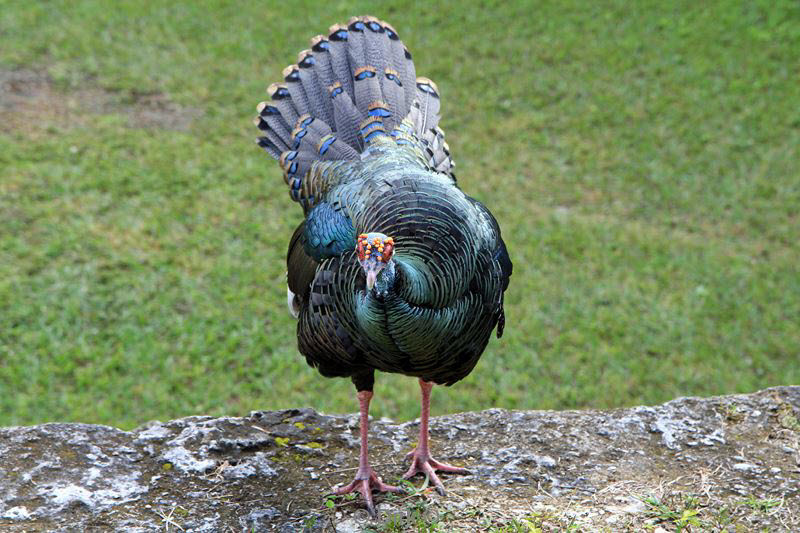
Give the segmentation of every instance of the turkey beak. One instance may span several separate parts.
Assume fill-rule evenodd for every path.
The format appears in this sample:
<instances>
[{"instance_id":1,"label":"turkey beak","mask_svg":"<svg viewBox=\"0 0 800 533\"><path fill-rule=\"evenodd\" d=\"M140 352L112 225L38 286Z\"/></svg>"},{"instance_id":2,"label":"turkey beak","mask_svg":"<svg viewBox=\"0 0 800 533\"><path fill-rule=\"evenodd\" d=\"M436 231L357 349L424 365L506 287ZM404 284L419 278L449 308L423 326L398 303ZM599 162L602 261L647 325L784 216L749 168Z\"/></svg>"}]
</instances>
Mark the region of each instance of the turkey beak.
<instances>
[{"instance_id":1,"label":"turkey beak","mask_svg":"<svg viewBox=\"0 0 800 533\"><path fill-rule=\"evenodd\" d=\"M368 291L372 290L375 284L377 276L377 271L369 268L366 272L366 286Z\"/></svg>"}]
</instances>

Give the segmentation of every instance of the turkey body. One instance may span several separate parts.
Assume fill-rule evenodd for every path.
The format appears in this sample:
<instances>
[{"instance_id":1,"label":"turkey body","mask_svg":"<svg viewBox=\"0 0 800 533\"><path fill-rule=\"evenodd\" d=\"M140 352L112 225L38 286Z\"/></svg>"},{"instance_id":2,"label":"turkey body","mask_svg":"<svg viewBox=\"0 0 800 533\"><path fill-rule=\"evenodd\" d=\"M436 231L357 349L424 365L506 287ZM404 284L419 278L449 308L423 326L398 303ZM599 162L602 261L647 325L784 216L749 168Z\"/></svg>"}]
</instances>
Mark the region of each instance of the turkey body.
<instances>
[{"instance_id":1,"label":"turkey body","mask_svg":"<svg viewBox=\"0 0 800 533\"><path fill-rule=\"evenodd\" d=\"M324 200L339 215L338 224L351 227L353 235L373 230L393 237L397 246L392 269L374 291L366 291L364 276L352 246L336 256L317 261L307 252L309 239L304 221L292 240L288 256L290 290L298 296L300 309L297 331L301 354L325 376L350 376L358 387L371 384L373 370L405 374L441 384L452 384L470 373L486 346L492 332L500 321L498 335L502 334L503 292L508 284L510 262L494 218L484 206L464 194L447 176L403 165L403 152L391 146L373 151L346 182L332 189Z\"/></svg>"}]
</instances>

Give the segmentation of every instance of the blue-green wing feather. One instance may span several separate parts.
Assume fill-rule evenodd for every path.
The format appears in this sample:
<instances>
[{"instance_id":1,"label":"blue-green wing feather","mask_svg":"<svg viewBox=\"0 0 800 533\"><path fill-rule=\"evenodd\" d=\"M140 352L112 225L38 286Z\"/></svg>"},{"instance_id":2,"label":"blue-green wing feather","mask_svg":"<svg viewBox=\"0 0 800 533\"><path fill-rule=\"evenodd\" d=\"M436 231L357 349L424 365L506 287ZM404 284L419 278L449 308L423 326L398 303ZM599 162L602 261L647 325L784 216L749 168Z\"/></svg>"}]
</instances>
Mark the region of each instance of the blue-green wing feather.
<instances>
[{"instance_id":1,"label":"blue-green wing feather","mask_svg":"<svg viewBox=\"0 0 800 533\"><path fill-rule=\"evenodd\" d=\"M324 259L341 255L345 251L353 248L356 238L356 234L349 217L340 209L326 202L322 202L310 210L306 219L305 228L305 251L313 258L318 261Z\"/></svg>"}]
</instances>

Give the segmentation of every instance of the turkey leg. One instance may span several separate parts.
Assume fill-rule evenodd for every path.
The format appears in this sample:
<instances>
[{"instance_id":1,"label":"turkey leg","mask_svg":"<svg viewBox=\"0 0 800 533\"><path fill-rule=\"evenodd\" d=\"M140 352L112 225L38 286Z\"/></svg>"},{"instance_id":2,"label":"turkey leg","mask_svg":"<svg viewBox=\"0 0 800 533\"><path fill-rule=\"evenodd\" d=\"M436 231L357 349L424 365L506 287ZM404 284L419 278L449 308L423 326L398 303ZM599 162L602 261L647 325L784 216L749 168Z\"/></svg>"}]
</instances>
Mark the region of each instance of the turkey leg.
<instances>
[{"instance_id":1,"label":"turkey leg","mask_svg":"<svg viewBox=\"0 0 800 533\"><path fill-rule=\"evenodd\" d=\"M361 443L358 470L353 481L345 486L334 490L334 494L341 495L356 491L360 492L365 502L368 511L372 517L377 517L372 496L372 489L381 492L394 492L401 493L405 491L401 488L383 483L369 464L368 455L368 416L369 404L374 392L367 390L357 392L360 409L360 437Z\"/></svg>"},{"instance_id":2,"label":"turkey leg","mask_svg":"<svg viewBox=\"0 0 800 533\"><path fill-rule=\"evenodd\" d=\"M405 459L412 458L412 463L404 478L408 479L419 473L423 473L436 488L437 492L442 496L446 495L443 484L436 474L436 470L453 473L464 474L470 474L469 470L438 462L430 455L428 443L428 427L430 407L430 394L434 384L420 378L419 381L422 394L419 443L415 449L407 455Z\"/></svg>"}]
</instances>

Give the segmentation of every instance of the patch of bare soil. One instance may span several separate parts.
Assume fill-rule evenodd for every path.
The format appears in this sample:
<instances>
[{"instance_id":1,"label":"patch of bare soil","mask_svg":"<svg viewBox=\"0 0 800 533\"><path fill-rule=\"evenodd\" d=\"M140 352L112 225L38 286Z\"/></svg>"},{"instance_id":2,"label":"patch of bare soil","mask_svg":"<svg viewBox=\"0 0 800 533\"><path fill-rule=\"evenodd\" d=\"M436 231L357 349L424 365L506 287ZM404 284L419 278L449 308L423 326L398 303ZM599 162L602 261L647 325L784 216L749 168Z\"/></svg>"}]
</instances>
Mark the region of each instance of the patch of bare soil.
<instances>
[{"instance_id":1,"label":"patch of bare soil","mask_svg":"<svg viewBox=\"0 0 800 533\"><path fill-rule=\"evenodd\" d=\"M88 84L76 89L67 91L58 88L47 74L41 71L25 69L0 69L0 131L34 134L51 130L86 126L88 118L92 115L120 114L126 117L129 127L136 128L187 131L194 120L201 115L197 109L185 108L173 102L164 93L136 93L111 91Z\"/></svg>"}]
</instances>

